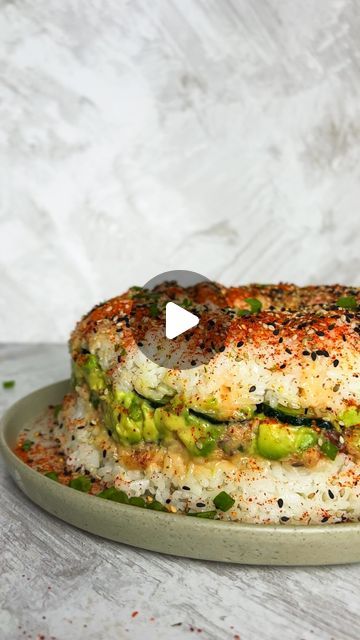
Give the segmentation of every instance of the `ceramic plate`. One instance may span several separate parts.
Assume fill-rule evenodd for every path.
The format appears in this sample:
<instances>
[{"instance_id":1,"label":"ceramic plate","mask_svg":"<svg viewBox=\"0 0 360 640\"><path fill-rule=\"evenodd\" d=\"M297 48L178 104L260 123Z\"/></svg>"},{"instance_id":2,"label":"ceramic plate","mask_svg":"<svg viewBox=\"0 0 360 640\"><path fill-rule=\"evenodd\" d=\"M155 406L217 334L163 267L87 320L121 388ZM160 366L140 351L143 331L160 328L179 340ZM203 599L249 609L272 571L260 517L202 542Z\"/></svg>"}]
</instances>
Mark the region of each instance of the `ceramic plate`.
<instances>
[{"instance_id":1,"label":"ceramic plate","mask_svg":"<svg viewBox=\"0 0 360 640\"><path fill-rule=\"evenodd\" d=\"M13 479L26 496L45 510L76 527L109 539L137 547L163 553L199 559L246 564L287 565L312 565L360 562L360 524L342 524L319 526L309 526L253 525L219 521L204 520L177 515L145 510L139 507L119 504L79 492L49 479L27 466L12 451L19 432L26 424L42 412L47 405L59 403L69 388L69 381L62 381L36 391L15 403L6 413L1 421L0 438L0 448Z\"/></svg>"}]
</instances>

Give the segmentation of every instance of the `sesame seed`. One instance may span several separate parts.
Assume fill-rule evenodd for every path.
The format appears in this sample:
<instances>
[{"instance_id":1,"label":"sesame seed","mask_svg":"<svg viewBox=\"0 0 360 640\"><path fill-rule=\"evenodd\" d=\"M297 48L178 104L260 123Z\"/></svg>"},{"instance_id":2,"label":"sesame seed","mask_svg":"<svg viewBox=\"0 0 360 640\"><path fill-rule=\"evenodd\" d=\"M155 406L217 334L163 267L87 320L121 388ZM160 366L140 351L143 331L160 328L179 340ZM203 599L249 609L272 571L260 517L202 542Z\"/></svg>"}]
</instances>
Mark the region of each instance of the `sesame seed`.
<instances>
[{"instance_id":1,"label":"sesame seed","mask_svg":"<svg viewBox=\"0 0 360 640\"><path fill-rule=\"evenodd\" d=\"M317 356L316 352L313 351L311 354L311 357L313 361L315 361Z\"/></svg>"},{"instance_id":2,"label":"sesame seed","mask_svg":"<svg viewBox=\"0 0 360 640\"><path fill-rule=\"evenodd\" d=\"M200 507L204 507L206 506L205 503L201 502L197 502L196 505L197 507L202 508Z\"/></svg>"},{"instance_id":3,"label":"sesame seed","mask_svg":"<svg viewBox=\"0 0 360 640\"><path fill-rule=\"evenodd\" d=\"M292 351L287 347L285 350L287 353L291 355L292 353Z\"/></svg>"},{"instance_id":4,"label":"sesame seed","mask_svg":"<svg viewBox=\"0 0 360 640\"><path fill-rule=\"evenodd\" d=\"M184 485L183 484L182 489L188 491L190 490L190 487L189 486Z\"/></svg>"},{"instance_id":5,"label":"sesame seed","mask_svg":"<svg viewBox=\"0 0 360 640\"><path fill-rule=\"evenodd\" d=\"M327 522L329 518L329 516L324 516L321 521L323 523Z\"/></svg>"},{"instance_id":6,"label":"sesame seed","mask_svg":"<svg viewBox=\"0 0 360 640\"><path fill-rule=\"evenodd\" d=\"M332 499L334 499L334 497L335 497L333 492L329 489L328 492L329 497Z\"/></svg>"},{"instance_id":7,"label":"sesame seed","mask_svg":"<svg viewBox=\"0 0 360 640\"><path fill-rule=\"evenodd\" d=\"M305 356L309 356L310 354L311 353L307 350L305 350L301 353Z\"/></svg>"},{"instance_id":8,"label":"sesame seed","mask_svg":"<svg viewBox=\"0 0 360 640\"><path fill-rule=\"evenodd\" d=\"M255 391L256 390L256 386L254 385L252 385L249 389L249 391L250 393Z\"/></svg>"},{"instance_id":9,"label":"sesame seed","mask_svg":"<svg viewBox=\"0 0 360 640\"><path fill-rule=\"evenodd\" d=\"M286 516L283 516L279 519L283 522L287 522L290 518Z\"/></svg>"},{"instance_id":10,"label":"sesame seed","mask_svg":"<svg viewBox=\"0 0 360 640\"><path fill-rule=\"evenodd\" d=\"M286 364L285 363L281 365L280 364L280 369L282 369L286 368Z\"/></svg>"},{"instance_id":11,"label":"sesame seed","mask_svg":"<svg viewBox=\"0 0 360 640\"><path fill-rule=\"evenodd\" d=\"M333 362L333 366L336 368L339 364L339 360L337 359L336 358Z\"/></svg>"},{"instance_id":12,"label":"sesame seed","mask_svg":"<svg viewBox=\"0 0 360 640\"><path fill-rule=\"evenodd\" d=\"M277 501L279 508L282 508L284 503L282 498L279 498Z\"/></svg>"},{"instance_id":13,"label":"sesame seed","mask_svg":"<svg viewBox=\"0 0 360 640\"><path fill-rule=\"evenodd\" d=\"M196 360L191 360L191 366L195 366L196 364Z\"/></svg>"},{"instance_id":14,"label":"sesame seed","mask_svg":"<svg viewBox=\"0 0 360 640\"><path fill-rule=\"evenodd\" d=\"M243 341L239 341L237 344L237 347L240 348L244 345L244 342Z\"/></svg>"}]
</instances>

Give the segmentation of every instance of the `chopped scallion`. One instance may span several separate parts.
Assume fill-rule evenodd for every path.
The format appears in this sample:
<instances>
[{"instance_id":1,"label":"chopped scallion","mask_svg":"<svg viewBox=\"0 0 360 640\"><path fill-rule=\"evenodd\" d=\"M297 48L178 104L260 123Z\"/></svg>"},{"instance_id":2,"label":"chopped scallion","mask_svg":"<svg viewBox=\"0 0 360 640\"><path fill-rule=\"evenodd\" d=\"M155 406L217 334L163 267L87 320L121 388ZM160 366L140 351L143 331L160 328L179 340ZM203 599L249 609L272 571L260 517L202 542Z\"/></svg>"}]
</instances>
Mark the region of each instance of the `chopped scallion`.
<instances>
[{"instance_id":1,"label":"chopped scallion","mask_svg":"<svg viewBox=\"0 0 360 640\"><path fill-rule=\"evenodd\" d=\"M221 491L213 500L213 502L217 509L219 509L224 512L228 511L233 505L234 505L235 501L231 496L224 491Z\"/></svg>"},{"instance_id":2,"label":"chopped scallion","mask_svg":"<svg viewBox=\"0 0 360 640\"><path fill-rule=\"evenodd\" d=\"M5 380L7 381L3 381L2 385L4 389L9 389L14 387L15 385L15 381L13 380Z\"/></svg>"},{"instance_id":3,"label":"chopped scallion","mask_svg":"<svg viewBox=\"0 0 360 640\"><path fill-rule=\"evenodd\" d=\"M79 477L74 478L69 482L69 486L74 489L83 492L89 492L91 485L91 481L89 477L83 476L77 476Z\"/></svg>"},{"instance_id":4,"label":"chopped scallion","mask_svg":"<svg viewBox=\"0 0 360 640\"><path fill-rule=\"evenodd\" d=\"M353 296L342 296L337 300L336 305L341 308L349 310L356 310L358 307L357 301L355 297Z\"/></svg>"}]
</instances>

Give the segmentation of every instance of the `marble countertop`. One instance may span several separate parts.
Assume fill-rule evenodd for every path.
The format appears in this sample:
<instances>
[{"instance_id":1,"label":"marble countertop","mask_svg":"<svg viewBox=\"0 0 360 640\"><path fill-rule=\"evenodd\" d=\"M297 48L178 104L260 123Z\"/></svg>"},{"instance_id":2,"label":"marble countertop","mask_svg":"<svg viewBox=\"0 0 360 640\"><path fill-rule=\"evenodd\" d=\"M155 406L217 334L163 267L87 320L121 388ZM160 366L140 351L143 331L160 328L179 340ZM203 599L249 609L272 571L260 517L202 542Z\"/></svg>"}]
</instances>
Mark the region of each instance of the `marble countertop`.
<instances>
[{"instance_id":1,"label":"marble countertop","mask_svg":"<svg viewBox=\"0 0 360 640\"><path fill-rule=\"evenodd\" d=\"M33 504L17 489L0 460L0 640L82 640L85 636L89 640L174 640L198 637L204 640L275 640L285 637L289 640L359 640L359 626L360 566L356 565L312 568L260 567L229 565L164 556L110 542L76 529L51 516ZM68 356L64 345L22 345L2 344L0 348L0 381L13 378L16 382L14 389L4 390L0 386L0 414L17 399L37 388L66 377L69 371Z\"/></svg>"},{"instance_id":2,"label":"marble countertop","mask_svg":"<svg viewBox=\"0 0 360 640\"><path fill-rule=\"evenodd\" d=\"M170 269L190 269L227 284L288 281L304 284L334 283L359 284L360 119L359 0L150 0L35 0L0 2L0 166L0 302L1 310L0 341L64 342L78 318L95 304Z\"/></svg>"}]
</instances>

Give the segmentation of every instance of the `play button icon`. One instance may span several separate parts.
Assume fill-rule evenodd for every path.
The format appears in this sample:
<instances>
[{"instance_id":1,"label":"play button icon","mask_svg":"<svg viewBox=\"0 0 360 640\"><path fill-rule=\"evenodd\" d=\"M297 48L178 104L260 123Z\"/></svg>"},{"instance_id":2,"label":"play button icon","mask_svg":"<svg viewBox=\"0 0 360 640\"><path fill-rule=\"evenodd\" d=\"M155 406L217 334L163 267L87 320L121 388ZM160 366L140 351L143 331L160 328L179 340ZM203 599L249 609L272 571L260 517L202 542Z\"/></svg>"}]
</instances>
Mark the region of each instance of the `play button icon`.
<instances>
[{"instance_id":1,"label":"play button icon","mask_svg":"<svg viewBox=\"0 0 360 640\"><path fill-rule=\"evenodd\" d=\"M228 328L232 317L227 308L227 303L220 286L198 273L184 270L176 270L162 273L149 280L145 285L132 287L129 291L131 302L131 311L127 317L128 325L140 352L156 365L170 369L189 369L208 364L212 358L225 349Z\"/></svg>"},{"instance_id":2,"label":"play button icon","mask_svg":"<svg viewBox=\"0 0 360 640\"><path fill-rule=\"evenodd\" d=\"M190 329L198 325L199 321L199 317L183 308L174 302L168 302L166 305L166 319L165 328L166 338L173 339Z\"/></svg>"}]
</instances>

